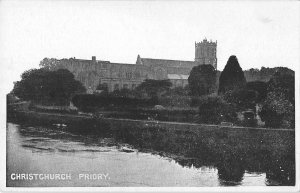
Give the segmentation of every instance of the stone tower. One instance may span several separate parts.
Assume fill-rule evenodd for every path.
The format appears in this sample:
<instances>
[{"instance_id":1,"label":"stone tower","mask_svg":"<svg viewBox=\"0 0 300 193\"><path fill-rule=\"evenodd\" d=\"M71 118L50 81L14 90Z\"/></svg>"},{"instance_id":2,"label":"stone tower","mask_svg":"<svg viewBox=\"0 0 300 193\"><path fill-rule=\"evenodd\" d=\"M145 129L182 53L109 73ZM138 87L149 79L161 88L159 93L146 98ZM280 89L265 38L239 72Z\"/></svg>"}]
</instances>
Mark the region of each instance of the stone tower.
<instances>
[{"instance_id":1,"label":"stone tower","mask_svg":"<svg viewBox=\"0 0 300 193\"><path fill-rule=\"evenodd\" d=\"M216 56L217 42L207 41L206 37L202 42L195 42L195 61L199 63L200 65L207 64L211 64L216 70L217 68L217 58Z\"/></svg>"}]
</instances>

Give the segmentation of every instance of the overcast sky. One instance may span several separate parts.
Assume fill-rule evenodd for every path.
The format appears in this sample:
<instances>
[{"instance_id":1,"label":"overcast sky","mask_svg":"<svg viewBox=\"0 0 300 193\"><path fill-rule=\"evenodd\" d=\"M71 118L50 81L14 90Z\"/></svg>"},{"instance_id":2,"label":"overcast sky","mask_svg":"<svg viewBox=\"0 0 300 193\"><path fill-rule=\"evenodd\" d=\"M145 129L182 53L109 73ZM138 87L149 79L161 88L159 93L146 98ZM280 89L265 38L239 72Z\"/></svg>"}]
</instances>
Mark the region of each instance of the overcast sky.
<instances>
[{"instance_id":1,"label":"overcast sky","mask_svg":"<svg viewBox=\"0 0 300 193\"><path fill-rule=\"evenodd\" d=\"M267 67L284 66L294 69L299 65L299 26L299 1L279 1L263 2L253 1L243 2L231 1L227 2L222 1L124 1L41 1L0 1L0 58L2 70L1 83L1 88L8 92L13 88L13 81L20 80L20 74L25 70L38 67L39 61L46 57L63 58L75 57L89 60L94 55L100 60L107 60L112 62L129 63L135 63L138 53L142 57L153 58L187 60L194 60L194 43L205 38L218 41L217 51L218 63L218 71L223 69L230 55L236 55L243 69Z\"/></svg>"}]
</instances>

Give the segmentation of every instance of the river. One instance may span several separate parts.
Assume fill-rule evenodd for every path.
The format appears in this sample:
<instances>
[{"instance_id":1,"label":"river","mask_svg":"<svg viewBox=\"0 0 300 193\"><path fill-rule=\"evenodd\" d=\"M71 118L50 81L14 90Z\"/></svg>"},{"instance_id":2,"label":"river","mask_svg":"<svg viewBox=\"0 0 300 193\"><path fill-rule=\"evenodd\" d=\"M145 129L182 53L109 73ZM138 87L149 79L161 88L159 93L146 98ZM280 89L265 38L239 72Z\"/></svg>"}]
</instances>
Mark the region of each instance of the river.
<instances>
[{"instance_id":1,"label":"river","mask_svg":"<svg viewBox=\"0 0 300 193\"><path fill-rule=\"evenodd\" d=\"M7 187L55 187L59 186L76 187L96 186L101 187L139 186L148 187L161 187L186 186L191 187L214 186L255 186L278 185L279 182L267 180L267 174L260 169L255 172L245 169L241 170L237 169L240 176L226 178L220 170L215 164L193 164L193 162L187 164L172 157L150 151L143 151L130 144L118 141L112 137L97 137L71 133L66 131L65 127L60 125L60 129L54 129L48 126L39 126L21 125L13 123L7 123ZM41 176L36 179L17 179L16 176L21 174L38 174ZM68 179L45 179L45 176L50 174L64 174L68 175Z\"/></svg>"}]
</instances>

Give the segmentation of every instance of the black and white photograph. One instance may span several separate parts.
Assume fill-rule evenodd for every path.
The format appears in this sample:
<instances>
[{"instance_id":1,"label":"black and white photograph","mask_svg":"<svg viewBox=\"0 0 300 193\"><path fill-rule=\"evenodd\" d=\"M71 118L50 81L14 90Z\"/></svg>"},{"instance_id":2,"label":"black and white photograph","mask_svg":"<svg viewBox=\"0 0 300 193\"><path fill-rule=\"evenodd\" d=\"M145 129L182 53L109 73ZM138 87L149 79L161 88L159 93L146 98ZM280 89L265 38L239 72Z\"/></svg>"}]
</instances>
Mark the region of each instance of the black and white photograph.
<instances>
[{"instance_id":1,"label":"black and white photograph","mask_svg":"<svg viewBox=\"0 0 300 193\"><path fill-rule=\"evenodd\" d=\"M297 129L297 107L299 102L300 26L300 1L196 1L190 0L165 1L125 0L113 1L89 0L54 1L46 0L1 0L0 6L1 116L1 191L26 191L35 190L42 191L60 187L54 191L107 191L111 192L146 191L198 191L282 191L299 192L299 135Z\"/></svg>"}]
</instances>

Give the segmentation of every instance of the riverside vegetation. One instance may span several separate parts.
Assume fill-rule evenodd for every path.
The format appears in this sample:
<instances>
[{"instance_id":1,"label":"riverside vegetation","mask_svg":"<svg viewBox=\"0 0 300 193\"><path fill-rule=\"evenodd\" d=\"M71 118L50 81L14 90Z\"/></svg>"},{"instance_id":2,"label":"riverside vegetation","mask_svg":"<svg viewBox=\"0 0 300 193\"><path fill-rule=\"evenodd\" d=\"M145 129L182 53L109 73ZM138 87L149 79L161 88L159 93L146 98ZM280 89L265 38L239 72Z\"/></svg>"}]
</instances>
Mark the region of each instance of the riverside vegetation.
<instances>
[{"instance_id":1,"label":"riverside vegetation","mask_svg":"<svg viewBox=\"0 0 300 193\"><path fill-rule=\"evenodd\" d=\"M31 108L38 111L66 112L71 111L66 108L54 108L56 106L67 106L72 102L78 110L82 112L103 115L103 112L111 112L104 114L111 117L164 120L167 121L173 121L190 122L212 124L219 124L223 122L229 122L236 125L249 126L255 127L259 126L275 128L295 128L294 75L294 71L287 68L281 67L267 70L263 67L261 71L252 69L246 72L247 76L260 73L266 77L270 77L268 81L255 81L247 82L236 56L231 56L228 61L224 69L221 73L217 71L210 65L201 65L193 68L188 79L188 86L184 87L172 87L172 83L168 80L146 80L136 88L132 90L125 89L117 90L109 93L105 85L99 84L96 94L85 94L85 89L80 82L74 79L74 75L67 70L63 69L55 71L51 71L45 68L38 69L34 69L24 72L21 77L21 81L17 81L10 95L15 96L22 100L31 101ZM260 117L261 121L257 122L257 117ZM53 108L45 107L42 106L52 106ZM273 74L271 75L266 73L267 71ZM77 112L72 110L73 114Z\"/></svg>"}]
</instances>

